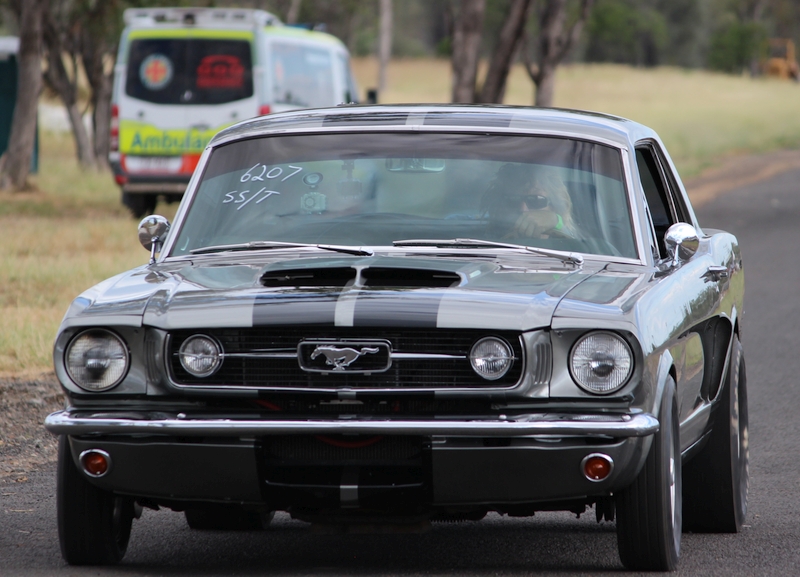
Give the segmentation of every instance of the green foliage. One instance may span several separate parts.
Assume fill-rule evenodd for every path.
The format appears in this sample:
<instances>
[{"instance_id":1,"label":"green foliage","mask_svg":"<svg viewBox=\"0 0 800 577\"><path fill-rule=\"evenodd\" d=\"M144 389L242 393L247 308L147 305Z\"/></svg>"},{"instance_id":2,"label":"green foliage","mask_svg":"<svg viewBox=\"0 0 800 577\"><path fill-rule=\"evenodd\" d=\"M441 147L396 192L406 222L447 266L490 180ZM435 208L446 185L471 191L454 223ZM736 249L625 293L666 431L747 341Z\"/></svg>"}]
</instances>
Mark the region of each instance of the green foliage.
<instances>
[{"instance_id":1,"label":"green foliage","mask_svg":"<svg viewBox=\"0 0 800 577\"><path fill-rule=\"evenodd\" d=\"M449 58L452 54L452 39L450 36L446 36L439 41L436 45L435 50L435 55L438 57L445 57Z\"/></svg>"},{"instance_id":2,"label":"green foliage","mask_svg":"<svg viewBox=\"0 0 800 577\"><path fill-rule=\"evenodd\" d=\"M654 66L661 63L669 38L667 22L663 14L652 8L634 0L600 0L596 5L587 26L586 60L592 62L611 62L637 65Z\"/></svg>"},{"instance_id":3,"label":"green foliage","mask_svg":"<svg viewBox=\"0 0 800 577\"><path fill-rule=\"evenodd\" d=\"M763 56L766 50L767 31L762 24L751 22L730 21L712 35L708 59L708 67L713 70L731 73L740 73L750 66L751 62Z\"/></svg>"},{"instance_id":4,"label":"green foliage","mask_svg":"<svg viewBox=\"0 0 800 577\"><path fill-rule=\"evenodd\" d=\"M707 8L708 1L688 0L654 0L654 9L659 11L663 15L667 31L667 43L660 60L661 64L672 65L695 68L705 64L707 29L710 21L709 12Z\"/></svg>"}]
</instances>

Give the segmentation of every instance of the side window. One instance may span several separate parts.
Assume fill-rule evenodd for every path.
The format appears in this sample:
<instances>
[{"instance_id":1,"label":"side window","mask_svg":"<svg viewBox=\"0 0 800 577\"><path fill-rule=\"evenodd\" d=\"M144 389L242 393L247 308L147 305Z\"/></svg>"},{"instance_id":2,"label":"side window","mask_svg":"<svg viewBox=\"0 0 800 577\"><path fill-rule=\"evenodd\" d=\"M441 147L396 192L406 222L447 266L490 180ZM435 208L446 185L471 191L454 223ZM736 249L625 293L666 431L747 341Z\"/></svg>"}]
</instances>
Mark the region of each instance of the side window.
<instances>
[{"instance_id":1,"label":"side window","mask_svg":"<svg viewBox=\"0 0 800 577\"><path fill-rule=\"evenodd\" d=\"M656 238L659 256L665 257L666 253L663 239L667 230L672 224L685 220L680 204L675 197L672 185L664 168L664 164L653 144L647 144L636 149L637 166L651 218Z\"/></svg>"},{"instance_id":2,"label":"side window","mask_svg":"<svg viewBox=\"0 0 800 577\"><path fill-rule=\"evenodd\" d=\"M331 106L339 103L337 96L334 92L333 59L331 51L326 47L321 47L312 43L276 42L271 45L273 88L273 102L279 104L287 104L299 107L312 107Z\"/></svg>"}]
</instances>

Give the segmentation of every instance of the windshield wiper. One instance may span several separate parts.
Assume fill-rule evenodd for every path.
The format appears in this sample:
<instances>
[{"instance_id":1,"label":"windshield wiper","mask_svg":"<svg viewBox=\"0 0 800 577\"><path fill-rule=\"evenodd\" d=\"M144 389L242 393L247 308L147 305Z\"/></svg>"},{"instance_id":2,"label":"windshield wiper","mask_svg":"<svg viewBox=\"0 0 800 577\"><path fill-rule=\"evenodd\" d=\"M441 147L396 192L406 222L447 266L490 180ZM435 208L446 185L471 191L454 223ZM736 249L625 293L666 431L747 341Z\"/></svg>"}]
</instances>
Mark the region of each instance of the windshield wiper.
<instances>
[{"instance_id":1,"label":"windshield wiper","mask_svg":"<svg viewBox=\"0 0 800 577\"><path fill-rule=\"evenodd\" d=\"M339 245L332 245L301 243L297 243L274 241L250 241L252 242L203 247L191 250L190 254L203 254L232 251L248 251L278 249L307 248L316 248L324 250L359 256L372 256L374 252L366 249Z\"/></svg>"},{"instance_id":2,"label":"windshield wiper","mask_svg":"<svg viewBox=\"0 0 800 577\"><path fill-rule=\"evenodd\" d=\"M506 243L477 239L467 239L457 238L455 239L416 239L398 240L393 242L393 246L422 246L445 247L461 246L468 247L489 247L504 248L518 250L522 250L545 256L557 258L563 262L573 264L578 266L582 265L584 259L580 254L572 252L554 250L510 243Z\"/></svg>"}]
</instances>

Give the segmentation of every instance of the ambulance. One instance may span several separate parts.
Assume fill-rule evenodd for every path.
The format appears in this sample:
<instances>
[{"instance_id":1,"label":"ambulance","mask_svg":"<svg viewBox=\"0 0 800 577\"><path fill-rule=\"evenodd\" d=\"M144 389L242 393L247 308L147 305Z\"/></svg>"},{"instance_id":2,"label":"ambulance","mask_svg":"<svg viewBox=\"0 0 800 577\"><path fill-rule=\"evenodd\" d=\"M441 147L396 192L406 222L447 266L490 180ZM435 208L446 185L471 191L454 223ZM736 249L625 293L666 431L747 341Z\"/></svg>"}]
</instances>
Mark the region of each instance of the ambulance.
<instances>
[{"instance_id":1,"label":"ambulance","mask_svg":"<svg viewBox=\"0 0 800 577\"><path fill-rule=\"evenodd\" d=\"M200 8L146 8L125 10L123 31L115 69L112 100L111 143L110 161L116 181L122 190L122 202L136 217L153 213L159 197L168 202L179 201L207 143L218 130L245 119L290 109L322 107L358 101L358 92L351 70L349 53L340 40L326 33L285 25L274 15L263 10Z\"/></svg>"}]
</instances>

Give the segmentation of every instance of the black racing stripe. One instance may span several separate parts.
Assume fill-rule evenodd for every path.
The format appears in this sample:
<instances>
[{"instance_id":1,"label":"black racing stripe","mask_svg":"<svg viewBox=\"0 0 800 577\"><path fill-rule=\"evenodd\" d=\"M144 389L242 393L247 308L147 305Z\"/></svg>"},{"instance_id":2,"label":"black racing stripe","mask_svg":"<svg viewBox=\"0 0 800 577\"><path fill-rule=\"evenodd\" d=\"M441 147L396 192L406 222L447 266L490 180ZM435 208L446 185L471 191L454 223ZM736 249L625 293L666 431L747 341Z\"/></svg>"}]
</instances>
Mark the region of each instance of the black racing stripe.
<instances>
[{"instance_id":1,"label":"black racing stripe","mask_svg":"<svg viewBox=\"0 0 800 577\"><path fill-rule=\"evenodd\" d=\"M276 295L270 294L257 296L253 308L253 326L297 325L301 324L334 325L336 305L339 296L339 292L328 294L318 293L299 295Z\"/></svg>"},{"instance_id":2,"label":"black racing stripe","mask_svg":"<svg viewBox=\"0 0 800 577\"><path fill-rule=\"evenodd\" d=\"M351 111L341 114L330 114L324 117L322 124L323 126L362 125L372 125L376 126L395 125L405 125L409 116L409 112L390 112L368 113L356 113Z\"/></svg>"},{"instance_id":3,"label":"black racing stripe","mask_svg":"<svg viewBox=\"0 0 800 577\"><path fill-rule=\"evenodd\" d=\"M440 291L417 291L401 290L393 291L389 290L373 291L368 290L360 292L354 308L354 326L382 326L435 328L437 324L438 313L444 292Z\"/></svg>"},{"instance_id":4,"label":"black racing stripe","mask_svg":"<svg viewBox=\"0 0 800 577\"><path fill-rule=\"evenodd\" d=\"M509 127L511 122L512 114L494 114L484 111L479 112L428 112L425 116L423 125L442 126L479 127Z\"/></svg>"}]
</instances>

